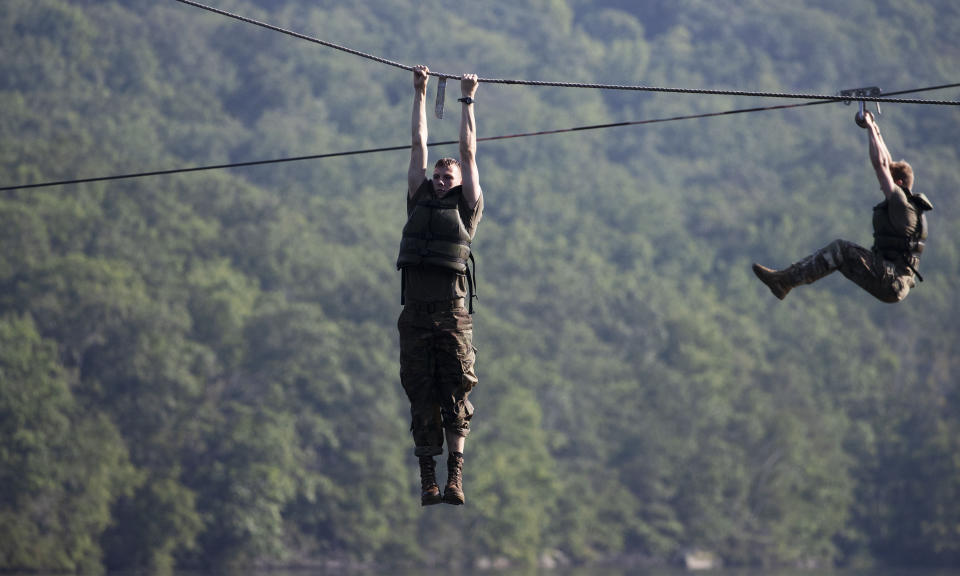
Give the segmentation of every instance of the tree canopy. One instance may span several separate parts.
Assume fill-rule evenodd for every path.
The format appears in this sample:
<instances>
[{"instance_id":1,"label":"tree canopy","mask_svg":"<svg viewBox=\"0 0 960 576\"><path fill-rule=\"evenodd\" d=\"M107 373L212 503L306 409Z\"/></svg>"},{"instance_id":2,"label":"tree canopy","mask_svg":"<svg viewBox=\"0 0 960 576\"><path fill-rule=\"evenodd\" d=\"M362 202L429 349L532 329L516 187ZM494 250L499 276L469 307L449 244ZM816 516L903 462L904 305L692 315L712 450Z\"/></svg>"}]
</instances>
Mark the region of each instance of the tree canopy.
<instances>
[{"instance_id":1,"label":"tree canopy","mask_svg":"<svg viewBox=\"0 0 960 576\"><path fill-rule=\"evenodd\" d=\"M479 144L478 161L486 208L474 245L478 260L476 413L465 459L465 508L420 509L408 409L399 381L396 318L400 309L396 254L405 214L406 151L85 184L0 192L0 570L160 569L251 565L536 563L546 556L584 562L630 556L666 563L693 549L713 552L729 564L816 566L919 563L945 565L960 562L960 327L960 237L956 237L960 114L956 107L884 103L879 123L894 156L912 162L920 190L935 203L921 284L899 305L882 304L837 274L778 301L749 273L752 260L780 268L839 237L870 246L870 208L882 198L852 106L834 104L489 142ZM412 73L172 2L99 0L6 0L0 4L0 186L405 145L409 138ZM827 94L873 84L888 92L948 84L960 77L960 6L948 1L494 0L483 2L232 0L218 7L357 50L443 72L494 78ZM479 137L772 106L782 100L485 84L475 96ZM430 141L457 140L458 121L449 84L445 119L429 118ZM956 100L956 90L916 96ZM430 148L433 157L457 153L451 146Z\"/></svg>"}]
</instances>

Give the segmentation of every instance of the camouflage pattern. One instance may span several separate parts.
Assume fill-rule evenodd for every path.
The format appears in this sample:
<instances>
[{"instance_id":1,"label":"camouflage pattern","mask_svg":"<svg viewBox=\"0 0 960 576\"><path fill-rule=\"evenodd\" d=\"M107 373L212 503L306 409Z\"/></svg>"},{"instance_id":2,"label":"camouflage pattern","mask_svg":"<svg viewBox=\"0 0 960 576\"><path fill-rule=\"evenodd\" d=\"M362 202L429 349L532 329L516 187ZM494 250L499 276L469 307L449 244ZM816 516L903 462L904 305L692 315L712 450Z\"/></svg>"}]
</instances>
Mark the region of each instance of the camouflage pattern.
<instances>
[{"instance_id":1,"label":"camouflage pattern","mask_svg":"<svg viewBox=\"0 0 960 576\"><path fill-rule=\"evenodd\" d=\"M885 259L878 253L846 240L838 239L804 259L781 271L785 284L790 287L812 283L838 270L847 278L883 302L894 303L903 300L916 283L913 272L903 261L895 262Z\"/></svg>"},{"instance_id":2,"label":"camouflage pattern","mask_svg":"<svg viewBox=\"0 0 960 576\"><path fill-rule=\"evenodd\" d=\"M405 306L398 320L400 351L400 369L401 383L411 404L412 430L416 456L434 456L442 454L445 430L461 436L468 435L474 409L467 397L478 381L474 370L475 350L472 344L473 328L472 317L462 305L462 300L458 300L459 306L452 309L442 303L420 305L412 302Z\"/></svg>"}]
</instances>

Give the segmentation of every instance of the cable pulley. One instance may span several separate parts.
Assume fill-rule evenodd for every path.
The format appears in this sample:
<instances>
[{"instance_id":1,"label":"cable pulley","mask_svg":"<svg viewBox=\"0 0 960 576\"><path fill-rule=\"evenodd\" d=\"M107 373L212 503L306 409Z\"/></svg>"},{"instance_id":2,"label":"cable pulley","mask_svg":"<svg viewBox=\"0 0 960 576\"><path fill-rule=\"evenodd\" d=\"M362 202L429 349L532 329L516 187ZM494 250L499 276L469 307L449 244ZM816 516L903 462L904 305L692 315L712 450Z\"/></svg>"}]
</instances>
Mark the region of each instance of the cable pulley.
<instances>
[{"instance_id":1,"label":"cable pulley","mask_svg":"<svg viewBox=\"0 0 960 576\"><path fill-rule=\"evenodd\" d=\"M851 98L843 101L846 105L850 105L854 99L858 100L858 110L855 116L855 122L860 127L866 129L867 125L865 120L866 104L866 97L873 98L876 105L877 113L878 118L881 114L879 100L875 100L881 95L881 89L875 85L870 87L842 90L837 95Z\"/></svg>"}]
</instances>

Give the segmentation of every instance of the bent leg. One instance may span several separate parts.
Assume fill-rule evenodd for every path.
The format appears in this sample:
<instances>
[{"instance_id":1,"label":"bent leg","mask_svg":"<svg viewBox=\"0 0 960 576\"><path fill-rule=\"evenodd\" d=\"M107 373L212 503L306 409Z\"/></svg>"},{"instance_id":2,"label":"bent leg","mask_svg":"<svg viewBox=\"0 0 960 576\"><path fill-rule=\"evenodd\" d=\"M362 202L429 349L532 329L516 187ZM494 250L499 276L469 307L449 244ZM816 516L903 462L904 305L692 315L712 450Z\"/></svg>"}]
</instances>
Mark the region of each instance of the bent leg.
<instances>
[{"instance_id":1,"label":"bent leg","mask_svg":"<svg viewBox=\"0 0 960 576\"><path fill-rule=\"evenodd\" d=\"M792 284L796 286L813 283L839 269L844 261L844 253L852 248L860 248L854 244L841 239L837 239L809 256L790 266L786 271Z\"/></svg>"},{"instance_id":2,"label":"bent leg","mask_svg":"<svg viewBox=\"0 0 960 576\"><path fill-rule=\"evenodd\" d=\"M782 270L778 271L753 263L753 270L756 276L765 283L774 295L781 300L794 288L800 285L812 283L836 271L843 260L844 246L849 243L843 240L836 240L823 248Z\"/></svg>"},{"instance_id":3,"label":"bent leg","mask_svg":"<svg viewBox=\"0 0 960 576\"><path fill-rule=\"evenodd\" d=\"M905 269L898 268L894 263L884 260L880 254L848 242L843 248L842 259L839 269L844 276L881 301L888 303L895 303L905 298L909 291L915 284L912 273Z\"/></svg>"},{"instance_id":4,"label":"bent leg","mask_svg":"<svg viewBox=\"0 0 960 576\"><path fill-rule=\"evenodd\" d=\"M809 256L780 271L770 270L754 264L754 271L781 300L794 287L812 283L838 270L847 278L881 301L890 303L901 301L915 284L912 273L906 269L901 269L871 250L849 241L837 239Z\"/></svg>"}]
</instances>

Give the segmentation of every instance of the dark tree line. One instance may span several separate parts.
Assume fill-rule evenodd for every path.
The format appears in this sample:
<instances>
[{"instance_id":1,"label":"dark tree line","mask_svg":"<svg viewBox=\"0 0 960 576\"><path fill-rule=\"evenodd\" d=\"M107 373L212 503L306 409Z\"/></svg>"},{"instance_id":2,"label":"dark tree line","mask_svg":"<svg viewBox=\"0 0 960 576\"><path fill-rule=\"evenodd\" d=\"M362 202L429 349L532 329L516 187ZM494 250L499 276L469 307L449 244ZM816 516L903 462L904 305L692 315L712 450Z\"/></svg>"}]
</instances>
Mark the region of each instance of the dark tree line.
<instances>
[{"instance_id":1,"label":"dark tree line","mask_svg":"<svg viewBox=\"0 0 960 576\"><path fill-rule=\"evenodd\" d=\"M0 570L88 570L349 562L436 564L496 559L533 564L545 555L581 563L637 554L661 562L699 548L731 564L821 566L879 563L955 565L960 557L960 388L956 385L960 255L955 229L959 119L952 107L885 105L879 121L894 155L914 162L918 185L936 204L922 283L903 304L882 305L837 275L777 302L748 272L752 259L781 266L839 236L870 245L870 207L881 199L851 107L833 105L482 144L478 158L487 207L475 247L479 260L477 414L464 473L469 505L453 513L420 510L406 402L399 385L396 336L400 281L393 265L403 219L406 152L0 193ZM0 3L0 185L399 145L408 141L412 75L170 2L10 0ZM236 0L221 7L400 62L489 77L823 93L875 83L890 91L942 84L958 77L958 9L949 2L733 2L497 1L451 8L405 0L362 3ZM761 106L755 100L484 84L476 94L480 137ZM456 139L456 121L430 119L431 141ZM456 151L431 147L433 159Z\"/></svg>"}]
</instances>

